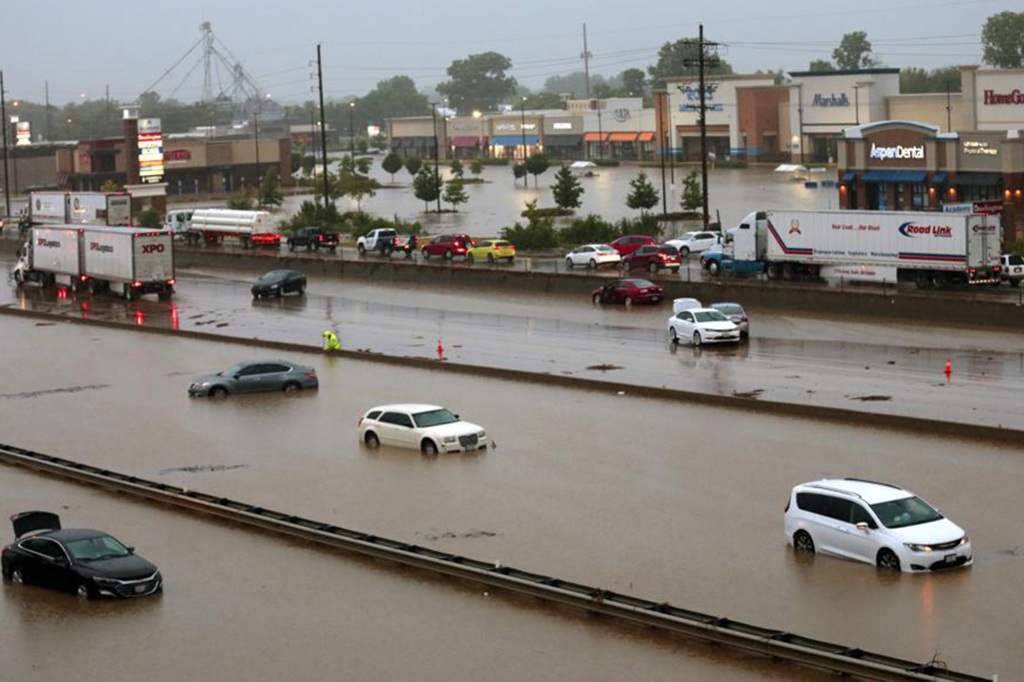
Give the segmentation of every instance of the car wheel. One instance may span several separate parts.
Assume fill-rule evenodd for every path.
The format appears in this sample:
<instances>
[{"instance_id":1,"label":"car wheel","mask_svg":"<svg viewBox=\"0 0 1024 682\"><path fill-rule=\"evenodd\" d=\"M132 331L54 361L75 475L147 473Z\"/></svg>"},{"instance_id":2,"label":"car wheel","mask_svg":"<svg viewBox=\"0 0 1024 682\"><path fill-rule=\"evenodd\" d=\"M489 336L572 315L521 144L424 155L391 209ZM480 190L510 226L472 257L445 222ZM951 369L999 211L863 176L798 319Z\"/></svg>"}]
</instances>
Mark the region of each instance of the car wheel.
<instances>
[{"instance_id":1,"label":"car wheel","mask_svg":"<svg viewBox=\"0 0 1024 682\"><path fill-rule=\"evenodd\" d=\"M369 431L364 435L364 441L365 445L371 448L375 448L379 447L380 443L379 438L375 432Z\"/></svg>"},{"instance_id":2,"label":"car wheel","mask_svg":"<svg viewBox=\"0 0 1024 682\"><path fill-rule=\"evenodd\" d=\"M475 259L472 253L467 253L466 258L467 262L471 264L475 263Z\"/></svg>"},{"instance_id":3,"label":"car wheel","mask_svg":"<svg viewBox=\"0 0 1024 682\"><path fill-rule=\"evenodd\" d=\"M879 569L888 570L899 572L901 570L900 561L896 554L891 550L887 548L883 548L877 555L877 566Z\"/></svg>"},{"instance_id":4,"label":"car wheel","mask_svg":"<svg viewBox=\"0 0 1024 682\"><path fill-rule=\"evenodd\" d=\"M495 260L493 254L488 253L490 254L487 254L487 261L489 264L493 264Z\"/></svg>"},{"instance_id":5,"label":"car wheel","mask_svg":"<svg viewBox=\"0 0 1024 682\"><path fill-rule=\"evenodd\" d=\"M366 252L366 248L365 245L361 243L357 245L357 249L359 256L365 256Z\"/></svg>"},{"instance_id":6,"label":"car wheel","mask_svg":"<svg viewBox=\"0 0 1024 682\"><path fill-rule=\"evenodd\" d=\"M719 266L717 262L712 261L707 264L707 270L711 276L717 276L719 272Z\"/></svg>"},{"instance_id":7,"label":"car wheel","mask_svg":"<svg viewBox=\"0 0 1024 682\"><path fill-rule=\"evenodd\" d=\"M657 273L659 268L658 267L657 263L653 262L649 264L648 269L651 273Z\"/></svg>"},{"instance_id":8,"label":"car wheel","mask_svg":"<svg viewBox=\"0 0 1024 682\"><path fill-rule=\"evenodd\" d=\"M694 331L692 339L692 343L694 347L698 347L702 345L702 339L699 331Z\"/></svg>"},{"instance_id":9,"label":"car wheel","mask_svg":"<svg viewBox=\"0 0 1024 682\"><path fill-rule=\"evenodd\" d=\"M79 599L84 600L89 600L92 596L91 590L85 582L81 582L78 586L76 592Z\"/></svg>"},{"instance_id":10,"label":"car wheel","mask_svg":"<svg viewBox=\"0 0 1024 682\"><path fill-rule=\"evenodd\" d=\"M591 269L596 269L598 264L596 260L592 258L589 262L588 267Z\"/></svg>"},{"instance_id":11,"label":"car wheel","mask_svg":"<svg viewBox=\"0 0 1024 682\"><path fill-rule=\"evenodd\" d=\"M815 546L812 538L806 531L800 530L795 533L793 538L794 548L798 551L815 552Z\"/></svg>"},{"instance_id":12,"label":"car wheel","mask_svg":"<svg viewBox=\"0 0 1024 682\"><path fill-rule=\"evenodd\" d=\"M624 299L624 303L627 307L631 307L633 305L633 301L632 297L628 296Z\"/></svg>"},{"instance_id":13,"label":"car wheel","mask_svg":"<svg viewBox=\"0 0 1024 682\"><path fill-rule=\"evenodd\" d=\"M449 249L444 252L444 259L447 260L452 260L453 256L453 252Z\"/></svg>"},{"instance_id":14,"label":"car wheel","mask_svg":"<svg viewBox=\"0 0 1024 682\"><path fill-rule=\"evenodd\" d=\"M679 249L680 255L683 259L688 257L690 253L690 249L688 247L684 246Z\"/></svg>"},{"instance_id":15,"label":"car wheel","mask_svg":"<svg viewBox=\"0 0 1024 682\"><path fill-rule=\"evenodd\" d=\"M301 385L296 382L287 382L283 387L283 391L286 393L295 393L301 391Z\"/></svg>"},{"instance_id":16,"label":"car wheel","mask_svg":"<svg viewBox=\"0 0 1024 682\"><path fill-rule=\"evenodd\" d=\"M218 398L226 396L228 392L226 388L222 386L213 386L209 391L209 396L213 398Z\"/></svg>"},{"instance_id":17,"label":"car wheel","mask_svg":"<svg viewBox=\"0 0 1024 682\"><path fill-rule=\"evenodd\" d=\"M594 305L598 305L602 302L600 294L594 294L592 297L592 301Z\"/></svg>"},{"instance_id":18,"label":"car wheel","mask_svg":"<svg viewBox=\"0 0 1024 682\"><path fill-rule=\"evenodd\" d=\"M425 439L421 444L421 452L426 455L435 455L438 453L438 449L436 443L429 439Z\"/></svg>"},{"instance_id":19,"label":"car wheel","mask_svg":"<svg viewBox=\"0 0 1024 682\"><path fill-rule=\"evenodd\" d=\"M14 568L11 572L10 578L14 583L19 585L24 584L24 576L20 568Z\"/></svg>"},{"instance_id":20,"label":"car wheel","mask_svg":"<svg viewBox=\"0 0 1024 682\"><path fill-rule=\"evenodd\" d=\"M294 242L290 241L286 244L288 245L288 249L289 251L293 251L295 250L295 246Z\"/></svg>"},{"instance_id":21,"label":"car wheel","mask_svg":"<svg viewBox=\"0 0 1024 682\"><path fill-rule=\"evenodd\" d=\"M429 260L430 256L429 252L425 249L423 249L421 253L424 259L425 260Z\"/></svg>"},{"instance_id":22,"label":"car wheel","mask_svg":"<svg viewBox=\"0 0 1024 682\"><path fill-rule=\"evenodd\" d=\"M298 290L298 294L301 296L305 296L306 287L306 283L302 283L304 284L301 284Z\"/></svg>"},{"instance_id":23,"label":"car wheel","mask_svg":"<svg viewBox=\"0 0 1024 682\"><path fill-rule=\"evenodd\" d=\"M679 344L678 333L674 327L669 327L669 336L671 344Z\"/></svg>"},{"instance_id":24,"label":"car wheel","mask_svg":"<svg viewBox=\"0 0 1024 682\"><path fill-rule=\"evenodd\" d=\"M513 264L515 262L515 258L514 257L510 257L507 259L509 264Z\"/></svg>"},{"instance_id":25,"label":"car wheel","mask_svg":"<svg viewBox=\"0 0 1024 682\"><path fill-rule=\"evenodd\" d=\"M565 262L568 269L572 269L574 268L574 264L572 260L568 258L567 258Z\"/></svg>"}]
</instances>

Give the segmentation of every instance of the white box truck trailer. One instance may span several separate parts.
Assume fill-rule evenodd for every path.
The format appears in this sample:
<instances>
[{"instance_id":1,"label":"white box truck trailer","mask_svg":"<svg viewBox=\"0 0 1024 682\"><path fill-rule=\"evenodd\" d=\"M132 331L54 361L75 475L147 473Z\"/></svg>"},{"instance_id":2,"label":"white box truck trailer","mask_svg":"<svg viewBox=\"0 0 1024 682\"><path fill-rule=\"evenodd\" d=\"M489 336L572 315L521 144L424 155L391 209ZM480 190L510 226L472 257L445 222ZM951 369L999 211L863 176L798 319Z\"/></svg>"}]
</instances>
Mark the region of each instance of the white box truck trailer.
<instances>
[{"instance_id":1,"label":"white box truck trailer","mask_svg":"<svg viewBox=\"0 0 1024 682\"><path fill-rule=\"evenodd\" d=\"M13 275L18 284L33 282L46 286L63 285L75 290L87 289L95 293L111 291L130 299L154 292L162 299L170 298L174 291L175 281L173 245L169 233L100 226L83 226L67 225L58 227L34 227L21 251Z\"/></svg>"},{"instance_id":2,"label":"white box truck trailer","mask_svg":"<svg viewBox=\"0 0 1024 682\"><path fill-rule=\"evenodd\" d=\"M998 216L911 212L860 211L763 211L750 214L726 233L726 243L721 254L709 254L704 258L709 272L763 273L770 279L814 279L828 277L881 281L912 281L922 288L951 286L963 284L994 284L999 282L1001 230Z\"/></svg>"},{"instance_id":3,"label":"white box truck trailer","mask_svg":"<svg viewBox=\"0 0 1024 682\"><path fill-rule=\"evenodd\" d=\"M131 222L131 197L125 193L38 191L30 193L29 210L29 224L34 225L54 225L79 224L117 226L128 226Z\"/></svg>"},{"instance_id":4,"label":"white box truck trailer","mask_svg":"<svg viewBox=\"0 0 1024 682\"><path fill-rule=\"evenodd\" d=\"M221 209L195 209L184 225L185 239L192 244L204 243L209 244L222 243L225 239L237 240L243 248L264 247L276 248L280 246L281 236L269 211L256 211ZM177 219L182 214L174 214Z\"/></svg>"}]
</instances>

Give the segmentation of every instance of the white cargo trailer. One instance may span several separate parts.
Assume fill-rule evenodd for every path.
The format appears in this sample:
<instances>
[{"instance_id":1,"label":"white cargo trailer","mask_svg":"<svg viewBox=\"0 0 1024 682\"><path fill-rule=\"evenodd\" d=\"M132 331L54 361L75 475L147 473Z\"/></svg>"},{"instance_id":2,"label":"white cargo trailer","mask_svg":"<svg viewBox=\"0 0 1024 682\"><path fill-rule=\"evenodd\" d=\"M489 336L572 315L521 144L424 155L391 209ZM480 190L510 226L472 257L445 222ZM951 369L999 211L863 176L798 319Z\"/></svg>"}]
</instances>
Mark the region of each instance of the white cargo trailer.
<instances>
[{"instance_id":1,"label":"white cargo trailer","mask_svg":"<svg viewBox=\"0 0 1024 682\"><path fill-rule=\"evenodd\" d=\"M46 286L61 285L76 290L87 288L94 293L110 291L131 299L144 294L155 293L162 299L168 298L174 293L175 280L172 236L167 233L113 227L64 225L59 227L34 227L21 251L13 275L18 284L33 282Z\"/></svg>"},{"instance_id":2,"label":"white cargo trailer","mask_svg":"<svg viewBox=\"0 0 1024 682\"><path fill-rule=\"evenodd\" d=\"M728 232L722 254L709 254L705 257L710 272L763 273L770 279L811 279L831 275L859 279L915 281L921 287L943 287L958 284L999 283L1001 228L998 216L915 212L857 211L764 211L750 214Z\"/></svg>"},{"instance_id":3,"label":"white cargo trailer","mask_svg":"<svg viewBox=\"0 0 1024 682\"><path fill-rule=\"evenodd\" d=\"M68 210L68 197L66 192L46 191L30 192L29 211L30 220L32 224L68 224L67 216Z\"/></svg>"},{"instance_id":4,"label":"white cargo trailer","mask_svg":"<svg viewBox=\"0 0 1024 682\"><path fill-rule=\"evenodd\" d=\"M281 236L269 211L254 211L223 209L197 209L192 212L185 228L186 239L193 244L204 242L208 244L220 243L227 239L237 239L243 248L260 247L280 247Z\"/></svg>"},{"instance_id":5,"label":"white cargo trailer","mask_svg":"<svg viewBox=\"0 0 1024 682\"><path fill-rule=\"evenodd\" d=\"M175 277L172 235L162 231L147 231L108 227L83 228L84 237L83 250L83 273L88 279L92 291L112 291L130 299L140 295L155 293L162 299L169 298L174 291Z\"/></svg>"},{"instance_id":6,"label":"white cargo trailer","mask_svg":"<svg viewBox=\"0 0 1024 682\"><path fill-rule=\"evenodd\" d=\"M75 224L118 226L129 226L131 221L131 197L125 193L37 191L30 193L29 210L30 223L34 225L50 224L54 225Z\"/></svg>"}]
</instances>

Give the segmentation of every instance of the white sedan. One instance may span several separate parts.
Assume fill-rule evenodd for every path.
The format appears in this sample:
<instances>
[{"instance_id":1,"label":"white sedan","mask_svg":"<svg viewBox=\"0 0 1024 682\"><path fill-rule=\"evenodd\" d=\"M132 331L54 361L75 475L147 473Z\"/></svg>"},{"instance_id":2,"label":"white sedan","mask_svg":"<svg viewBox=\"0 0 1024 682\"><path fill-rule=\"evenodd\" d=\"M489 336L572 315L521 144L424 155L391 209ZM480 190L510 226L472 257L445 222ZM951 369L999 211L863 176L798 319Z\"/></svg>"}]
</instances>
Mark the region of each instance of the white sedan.
<instances>
[{"instance_id":1,"label":"white sedan","mask_svg":"<svg viewBox=\"0 0 1024 682\"><path fill-rule=\"evenodd\" d=\"M426 454L435 454L439 452L459 452L485 449L488 443L487 434L481 426L461 420L458 415L441 406L409 403L378 406L370 409L360 419L358 425L360 441L370 447L376 447L382 444L417 449Z\"/></svg>"},{"instance_id":2,"label":"white sedan","mask_svg":"<svg viewBox=\"0 0 1024 682\"><path fill-rule=\"evenodd\" d=\"M704 251L721 242L721 233L706 231L694 231L688 232L676 239L667 240L664 244L676 247L680 253L681 258L687 258L690 253L698 253Z\"/></svg>"},{"instance_id":3,"label":"white sedan","mask_svg":"<svg viewBox=\"0 0 1024 682\"><path fill-rule=\"evenodd\" d=\"M678 343L682 340L687 340L695 346L711 343L738 343L740 339L739 327L723 314L717 310L709 308L684 309L668 319L668 331L670 339L673 343Z\"/></svg>"},{"instance_id":4,"label":"white sedan","mask_svg":"<svg viewBox=\"0 0 1024 682\"><path fill-rule=\"evenodd\" d=\"M568 268L579 266L595 269L603 265L618 265L621 261L621 256L615 248L607 244L589 244L578 247L566 254L565 261Z\"/></svg>"}]
</instances>

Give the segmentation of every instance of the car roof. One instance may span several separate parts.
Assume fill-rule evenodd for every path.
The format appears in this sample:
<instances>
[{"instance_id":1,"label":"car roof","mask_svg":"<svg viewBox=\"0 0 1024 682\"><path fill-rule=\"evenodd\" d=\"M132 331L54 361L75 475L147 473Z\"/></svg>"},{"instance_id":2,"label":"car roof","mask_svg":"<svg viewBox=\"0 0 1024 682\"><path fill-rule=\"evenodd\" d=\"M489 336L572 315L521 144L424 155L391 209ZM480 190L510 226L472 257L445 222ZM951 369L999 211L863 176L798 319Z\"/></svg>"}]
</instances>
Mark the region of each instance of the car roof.
<instances>
[{"instance_id":1,"label":"car roof","mask_svg":"<svg viewBox=\"0 0 1024 682\"><path fill-rule=\"evenodd\" d=\"M367 412L378 410L385 411L396 411L413 413L417 413L441 409L447 409L438 405L415 403L401 403L397 404L392 404L377 406L369 409Z\"/></svg>"},{"instance_id":2,"label":"car roof","mask_svg":"<svg viewBox=\"0 0 1024 682\"><path fill-rule=\"evenodd\" d=\"M901 499L913 496L910 492L894 485L854 478L831 479L827 478L802 484L797 488L815 488L840 492L859 497L870 505Z\"/></svg>"},{"instance_id":3,"label":"car roof","mask_svg":"<svg viewBox=\"0 0 1024 682\"><path fill-rule=\"evenodd\" d=\"M64 529L28 534L18 540L42 537L54 539L59 542L64 542L83 539L108 536L109 534L101 531L90 529L67 528L69 529Z\"/></svg>"}]
</instances>

